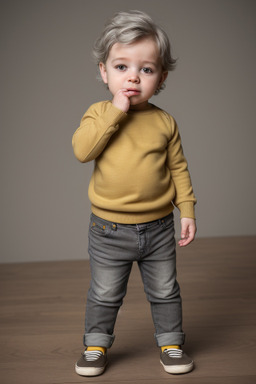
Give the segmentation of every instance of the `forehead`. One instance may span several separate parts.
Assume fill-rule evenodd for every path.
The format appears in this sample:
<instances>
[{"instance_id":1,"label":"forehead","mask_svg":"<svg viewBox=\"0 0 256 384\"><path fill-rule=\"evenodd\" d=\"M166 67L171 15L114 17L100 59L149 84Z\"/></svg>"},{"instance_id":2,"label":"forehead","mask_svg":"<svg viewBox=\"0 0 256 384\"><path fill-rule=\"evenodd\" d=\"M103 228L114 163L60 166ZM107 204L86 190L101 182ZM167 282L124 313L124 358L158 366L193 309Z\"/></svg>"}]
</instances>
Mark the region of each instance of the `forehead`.
<instances>
[{"instance_id":1,"label":"forehead","mask_svg":"<svg viewBox=\"0 0 256 384\"><path fill-rule=\"evenodd\" d=\"M159 49L157 43L153 38L149 37L150 38L144 38L129 44L125 44L117 42L111 48L109 53L108 60L114 60L120 58L132 59L136 59L146 61L153 61L157 63L160 59Z\"/></svg>"}]
</instances>

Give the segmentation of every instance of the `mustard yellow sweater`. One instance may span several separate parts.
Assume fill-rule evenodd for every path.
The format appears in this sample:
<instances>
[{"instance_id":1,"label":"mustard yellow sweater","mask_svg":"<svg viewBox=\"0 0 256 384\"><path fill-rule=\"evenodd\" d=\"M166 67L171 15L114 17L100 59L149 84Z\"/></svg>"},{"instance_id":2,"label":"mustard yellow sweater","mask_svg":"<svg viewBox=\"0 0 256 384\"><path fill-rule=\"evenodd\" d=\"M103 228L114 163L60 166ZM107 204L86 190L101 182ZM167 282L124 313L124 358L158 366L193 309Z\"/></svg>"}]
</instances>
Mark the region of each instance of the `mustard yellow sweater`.
<instances>
[{"instance_id":1,"label":"mustard yellow sweater","mask_svg":"<svg viewBox=\"0 0 256 384\"><path fill-rule=\"evenodd\" d=\"M146 222L155 220L165 216L172 212L175 204L179 209L182 217L195 218L194 211L194 205L196 201L193 191L185 157L184 157L178 130L175 120L168 114L150 103L148 109L141 111L129 111L125 113L118 109L109 101L104 101L92 105L82 118L80 126L73 135L72 142L74 153L78 160L84 163L95 159L95 165L89 188L89 196L92 206L92 213L104 219L119 223L133 224Z\"/></svg>"}]
</instances>

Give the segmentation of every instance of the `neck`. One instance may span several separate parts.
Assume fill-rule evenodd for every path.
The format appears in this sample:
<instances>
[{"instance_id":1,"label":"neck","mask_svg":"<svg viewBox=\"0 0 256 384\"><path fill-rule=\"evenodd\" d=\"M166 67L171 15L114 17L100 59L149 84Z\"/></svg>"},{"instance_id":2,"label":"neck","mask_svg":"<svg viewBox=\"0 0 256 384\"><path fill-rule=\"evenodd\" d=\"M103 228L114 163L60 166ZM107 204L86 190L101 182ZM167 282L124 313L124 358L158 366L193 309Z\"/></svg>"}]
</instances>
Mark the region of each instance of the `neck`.
<instances>
[{"instance_id":1,"label":"neck","mask_svg":"<svg viewBox=\"0 0 256 384\"><path fill-rule=\"evenodd\" d=\"M147 101L139 104L134 105L130 105L130 106L129 110L132 111L146 110L151 108L151 104Z\"/></svg>"}]
</instances>

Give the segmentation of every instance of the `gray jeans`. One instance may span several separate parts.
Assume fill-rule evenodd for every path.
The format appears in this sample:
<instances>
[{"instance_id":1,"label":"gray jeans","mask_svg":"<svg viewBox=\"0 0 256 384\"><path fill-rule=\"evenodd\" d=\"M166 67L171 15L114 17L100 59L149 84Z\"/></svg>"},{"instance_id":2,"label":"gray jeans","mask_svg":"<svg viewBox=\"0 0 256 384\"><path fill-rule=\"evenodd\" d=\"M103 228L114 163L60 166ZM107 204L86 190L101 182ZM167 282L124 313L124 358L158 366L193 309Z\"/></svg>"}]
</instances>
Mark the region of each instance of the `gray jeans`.
<instances>
[{"instance_id":1,"label":"gray jeans","mask_svg":"<svg viewBox=\"0 0 256 384\"><path fill-rule=\"evenodd\" d=\"M158 346L171 345L182 345L184 341L184 334L182 330L182 309L179 285L176 279L176 258L173 215L172 213L165 218L151 222L133 225L113 223L91 215L89 234L89 249L91 272L91 283L87 298L84 342L85 346L100 346L110 348L114 340L114 327L118 311L126 293L127 285L133 262L137 261L141 274L147 298L151 305L151 310L156 332L155 336Z\"/></svg>"}]
</instances>

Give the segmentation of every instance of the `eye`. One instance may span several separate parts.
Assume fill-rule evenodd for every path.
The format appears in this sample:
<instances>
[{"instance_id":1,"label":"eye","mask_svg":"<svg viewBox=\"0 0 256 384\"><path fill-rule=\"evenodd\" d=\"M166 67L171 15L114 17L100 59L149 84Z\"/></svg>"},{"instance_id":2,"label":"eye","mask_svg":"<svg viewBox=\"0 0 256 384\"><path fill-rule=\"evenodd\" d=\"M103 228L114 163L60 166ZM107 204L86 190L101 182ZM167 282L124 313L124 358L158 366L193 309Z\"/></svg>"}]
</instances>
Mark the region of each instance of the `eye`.
<instances>
[{"instance_id":1,"label":"eye","mask_svg":"<svg viewBox=\"0 0 256 384\"><path fill-rule=\"evenodd\" d=\"M143 69L142 67L142 72L148 74L153 73L152 69L148 67L144 67Z\"/></svg>"},{"instance_id":2,"label":"eye","mask_svg":"<svg viewBox=\"0 0 256 384\"><path fill-rule=\"evenodd\" d=\"M125 71L127 67L125 65L121 64L117 65L114 67L120 71Z\"/></svg>"}]
</instances>

